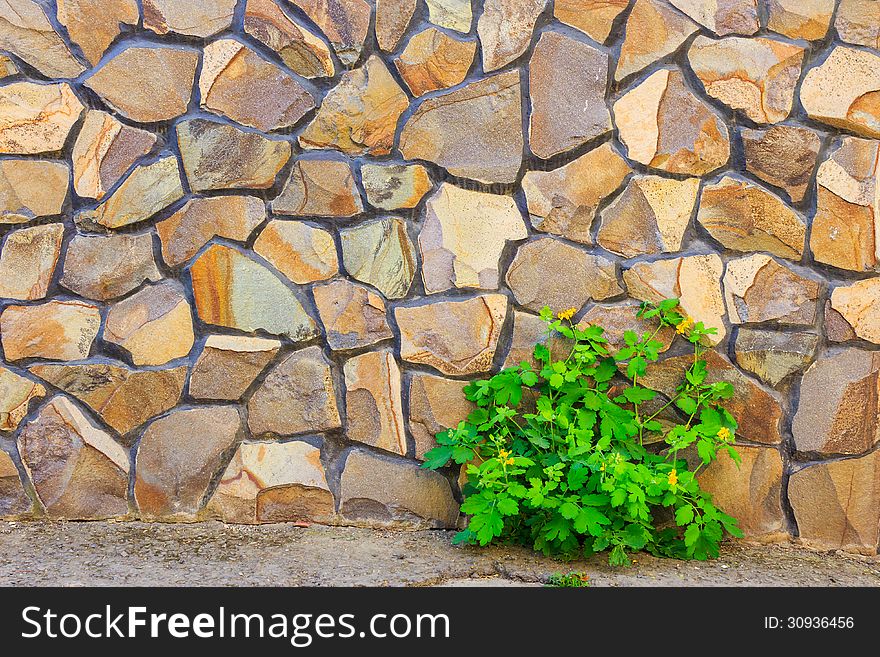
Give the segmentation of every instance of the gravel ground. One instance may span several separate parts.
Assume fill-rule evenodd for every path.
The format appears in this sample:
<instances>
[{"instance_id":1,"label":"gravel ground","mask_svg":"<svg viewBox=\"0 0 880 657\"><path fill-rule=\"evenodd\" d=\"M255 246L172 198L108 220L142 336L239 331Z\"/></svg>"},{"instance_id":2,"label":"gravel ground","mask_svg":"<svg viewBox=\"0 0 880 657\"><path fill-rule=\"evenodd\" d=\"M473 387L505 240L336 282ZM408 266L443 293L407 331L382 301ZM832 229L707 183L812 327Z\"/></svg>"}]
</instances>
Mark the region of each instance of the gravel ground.
<instances>
[{"instance_id":1,"label":"gravel ground","mask_svg":"<svg viewBox=\"0 0 880 657\"><path fill-rule=\"evenodd\" d=\"M880 586L880 560L839 553L819 553L792 546L759 546L736 543L725 544L720 560L706 563L684 562L641 556L633 567L612 569L601 555L586 561L564 563L540 557L525 549L452 547L450 531L394 532L347 528L295 527L290 525L230 526L212 522L188 525L131 523L0 523L0 586L81 586L85 585L150 586L317 586L542 585L553 572L583 571L590 575L594 586L755 586Z\"/></svg>"}]
</instances>

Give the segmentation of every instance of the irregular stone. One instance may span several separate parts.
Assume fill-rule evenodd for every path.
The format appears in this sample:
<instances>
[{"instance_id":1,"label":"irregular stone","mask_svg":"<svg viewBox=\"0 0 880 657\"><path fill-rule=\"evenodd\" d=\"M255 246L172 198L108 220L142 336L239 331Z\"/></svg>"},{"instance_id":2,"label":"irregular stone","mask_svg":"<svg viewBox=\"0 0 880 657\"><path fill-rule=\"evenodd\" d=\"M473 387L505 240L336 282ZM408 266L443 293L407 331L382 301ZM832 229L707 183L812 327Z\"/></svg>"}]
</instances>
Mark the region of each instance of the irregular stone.
<instances>
[{"instance_id":1,"label":"irregular stone","mask_svg":"<svg viewBox=\"0 0 880 657\"><path fill-rule=\"evenodd\" d=\"M0 451L0 518L7 519L13 519L30 512L32 507L31 501L25 492L18 470L11 458L6 452Z\"/></svg>"},{"instance_id":2,"label":"irregular stone","mask_svg":"<svg viewBox=\"0 0 880 657\"><path fill-rule=\"evenodd\" d=\"M406 123L401 134L399 148L404 158L427 160L447 169L451 175L469 178L486 183L511 183L516 181L522 162L523 141L522 128L520 75L518 71L509 71L471 83L459 89L423 101Z\"/></svg>"},{"instance_id":3,"label":"irregular stone","mask_svg":"<svg viewBox=\"0 0 880 657\"><path fill-rule=\"evenodd\" d=\"M171 267L179 266L189 261L203 246L216 237L242 242L246 241L252 232L266 220L266 208L261 199L250 196L217 196L191 199L183 207L168 218L156 224L156 229L161 241L163 260Z\"/></svg>"},{"instance_id":4,"label":"irregular stone","mask_svg":"<svg viewBox=\"0 0 880 657\"><path fill-rule=\"evenodd\" d=\"M305 442L296 441L284 443L241 443L226 469L207 507L208 512L225 522L251 524L263 522L305 522L326 523L332 521L335 515L334 503L320 459L320 450Z\"/></svg>"},{"instance_id":5,"label":"irregular stone","mask_svg":"<svg viewBox=\"0 0 880 657\"><path fill-rule=\"evenodd\" d=\"M150 163L137 166L114 192L95 209L80 213L78 221L86 220L113 229L119 228L150 219L154 215L184 197L177 157L169 155Z\"/></svg>"},{"instance_id":6,"label":"irregular stone","mask_svg":"<svg viewBox=\"0 0 880 657\"><path fill-rule=\"evenodd\" d=\"M760 186L745 180L726 175L716 183L703 186L697 219L708 233L725 247L737 251L763 251L785 258L799 260L803 254L806 236L806 222L779 198Z\"/></svg>"},{"instance_id":7,"label":"irregular stone","mask_svg":"<svg viewBox=\"0 0 880 657\"><path fill-rule=\"evenodd\" d=\"M42 5L35 0L0 0L0 49L9 51L19 57L48 78L74 78L81 74L85 69L73 55L63 39L50 22Z\"/></svg>"},{"instance_id":8,"label":"irregular stone","mask_svg":"<svg viewBox=\"0 0 880 657\"><path fill-rule=\"evenodd\" d=\"M474 287L484 289L497 289L499 281L499 261L508 241L522 240L529 237L521 215L512 197L467 190L444 182L427 203L425 219L418 239L422 262L422 274L426 293L431 294L453 288Z\"/></svg>"},{"instance_id":9,"label":"irregular stone","mask_svg":"<svg viewBox=\"0 0 880 657\"><path fill-rule=\"evenodd\" d=\"M604 329L603 336L608 342L607 347L612 350L619 350L626 346L624 335L627 331L632 330L640 336L644 333L654 334L658 327L656 321L636 317L641 304L634 301L627 301L622 304L609 305L597 304L592 306L581 318L577 325L579 329L584 330L589 326L598 325ZM652 339L661 344L657 351L662 353L669 349L676 337L676 333L673 327L666 326L661 328Z\"/></svg>"},{"instance_id":10,"label":"irregular stone","mask_svg":"<svg viewBox=\"0 0 880 657\"><path fill-rule=\"evenodd\" d=\"M845 342L856 339L856 335L851 325L845 320L841 314L832 308L830 300L826 300L824 308L824 324L825 334L828 340L832 342Z\"/></svg>"},{"instance_id":11,"label":"irregular stone","mask_svg":"<svg viewBox=\"0 0 880 657\"><path fill-rule=\"evenodd\" d=\"M880 524L880 452L876 451L869 455L859 458L815 464L792 474L789 481L789 498L798 526L800 542L810 547L825 550L843 550L870 555L877 554L878 538L878 528Z\"/></svg>"},{"instance_id":12,"label":"irregular stone","mask_svg":"<svg viewBox=\"0 0 880 657\"><path fill-rule=\"evenodd\" d=\"M201 107L208 110L225 116L240 124L252 127L265 132L294 126L307 113L315 108L315 101L310 92L304 88L296 78L240 42L230 38L213 41L205 47L199 82Z\"/></svg>"},{"instance_id":13,"label":"irregular stone","mask_svg":"<svg viewBox=\"0 0 880 657\"><path fill-rule=\"evenodd\" d=\"M816 261L844 269L856 271L869 271L877 268L880 251L880 226L877 221L880 210L880 170L878 163L880 148L877 141L845 136L833 146L819 168L816 179L817 189L817 208L811 231L810 246Z\"/></svg>"},{"instance_id":14,"label":"irregular stone","mask_svg":"<svg viewBox=\"0 0 880 657\"><path fill-rule=\"evenodd\" d=\"M731 413L738 423L736 435L748 441L766 444L779 444L782 440L779 427L783 414L779 402L769 393L747 376L743 374L724 357L714 350L706 350L702 357L707 363L707 372L706 383L725 381L733 386L735 393L732 398L724 401L725 408ZM669 357L656 363L649 367L646 375L639 380L641 385L658 391L670 398L675 396L676 388L684 380L684 372L693 361L693 354Z\"/></svg>"},{"instance_id":15,"label":"irregular stone","mask_svg":"<svg viewBox=\"0 0 880 657\"><path fill-rule=\"evenodd\" d=\"M689 256L637 263L622 273L629 295L639 300L657 303L668 298L679 298L682 312L693 318L694 322L703 322L705 327L718 329L716 334L706 336L706 341L713 346L724 340L726 333L724 320L725 308L721 287L721 279L724 266L719 256L715 254Z\"/></svg>"},{"instance_id":16,"label":"irregular stone","mask_svg":"<svg viewBox=\"0 0 880 657\"><path fill-rule=\"evenodd\" d=\"M597 236L597 243L611 252L630 258L640 255L675 252L681 250L685 234L696 204L699 187L699 178L679 180L650 175L641 175L632 177L623 192L601 213L601 223Z\"/></svg>"},{"instance_id":17,"label":"irregular stone","mask_svg":"<svg viewBox=\"0 0 880 657\"><path fill-rule=\"evenodd\" d=\"M194 344L194 333L191 308L182 288L174 282L164 282L153 286L149 286L111 307L108 313L103 338L107 342L120 346L129 353L135 365L161 365L189 354Z\"/></svg>"},{"instance_id":18,"label":"irregular stone","mask_svg":"<svg viewBox=\"0 0 880 657\"><path fill-rule=\"evenodd\" d=\"M817 281L803 276L764 253L749 256L729 261L724 276L724 292L731 324L758 323L772 320L780 323L800 325L811 325L815 322L820 287Z\"/></svg>"},{"instance_id":19,"label":"irregular stone","mask_svg":"<svg viewBox=\"0 0 880 657\"><path fill-rule=\"evenodd\" d=\"M491 368L501 331L507 315L507 296L500 294L487 294L463 300L435 302L418 306L402 306L395 308L394 313L401 335L400 358L412 363L428 365L447 375L465 375L487 371Z\"/></svg>"},{"instance_id":20,"label":"irregular stone","mask_svg":"<svg viewBox=\"0 0 880 657\"><path fill-rule=\"evenodd\" d=\"M235 249L219 244L212 244L193 264L190 271L195 302L199 318L205 323L236 329L247 333L262 330L275 335L285 335L295 342L309 339L317 334L317 326L292 290L284 284L280 278L268 269Z\"/></svg>"},{"instance_id":21,"label":"irregular stone","mask_svg":"<svg viewBox=\"0 0 880 657\"><path fill-rule=\"evenodd\" d=\"M150 152L157 140L156 135L147 131L131 127L123 124L110 114L99 110L89 110L83 123L73 147L72 155L74 187L78 195L87 198L102 199L106 194L140 158Z\"/></svg>"},{"instance_id":22,"label":"irregular stone","mask_svg":"<svg viewBox=\"0 0 880 657\"><path fill-rule=\"evenodd\" d=\"M241 418L237 407L216 405L185 409L178 409L152 422L147 428L138 445L135 467L134 497L142 519L194 519L201 507L202 500L213 478L221 466L224 453L235 445L241 430Z\"/></svg>"},{"instance_id":23,"label":"irregular stone","mask_svg":"<svg viewBox=\"0 0 880 657\"><path fill-rule=\"evenodd\" d=\"M291 144L287 141L272 139L256 133L242 131L231 125L200 119L194 119L177 125L177 135L184 169L191 188L196 191L231 188L238 189L245 188L266 189L273 186L278 173L291 156Z\"/></svg>"},{"instance_id":24,"label":"irregular stone","mask_svg":"<svg viewBox=\"0 0 880 657\"><path fill-rule=\"evenodd\" d=\"M645 165L672 173L702 176L726 164L730 155L729 138L725 120L689 90L680 71L676 69L660 69L624 95L614 105L614 114L620 137L630 158Z\"/></svg>"},{"instance_id":25,"label":"irregular stone","mask_svg":"<svg viewBox=\"0 0 880 657\"><path fill-rule=\"evenodd\" d=\"M624 291L618 282L615 264L612 260L599 255L589 254L580 249L550 237L542 237L520 246L506 273L506 281L519 305L537 312L547 305L554 311L559 311L572 307L581 308L589 299L600 300L615 296ZM564 276L547 276L550 271L566 272Z\"/></svg>"},{"instance_id":26,"label":"irregular stone","mask_svg":"<svg viewBox=\"0 0 880 657\"><path fill-rule=\"evenodd\" d=\"M455 38L435 28L428 28L412 37L399 57L394 60L396 68L414 96L418 97L428 92L455 86L464 80L473 62L477 46L476 41Z\"/></svg>"},{"instance_id":27,"label":"irregular stone","mask_svg":"<svg viewBox=\"0 0 880 657\"><path fill-rule=\"evenodd\" d=\"M0 225L9 224L25 223L39 217L60 214L68 192L70 171L66 164L48 161L12 158L0 160Z\"/></svg>"},{"instance_id":28,"label":"irregular stone","mask_svg":"<svg viewBox=\"0 0 880 657\"><path fill-rule=\"evenodd\" d=\"M375 29L378 46L384 51L389 52L394 51L405 33L411 21L417 5L417 0L376 0L376 20Z\"/></svg>"},{"instance_id":29,"label":"irregular stone","mask_svg":"<svg viewBox=\"0 0 880 657\"><path fill-rule=\"evenodd\" d=\"M819 340L819 335L804 332L788 333L758 329L741 328L737 333L735 345L736 362L743 369L756 375L763 381L775 387L790 375L801 372L813 361Z\"/></svg>"},{"instance_id":30,"label":"irregular stone","mask_svg":"<svg viewBox=\"0 0 880 657\"><path fill-rule=\"evenodd\" d=\"M821 40L827 34L835 7L835 0L768 0L767 7L768 16L767 21L767 28L792 39Z\"/></svg>"},{"instance_id":31,"label":"irregular stone","mask_svg":"<svg viewBox=\"0 0 880 657\"><path fill-rule=\"evenodd\" d=\"M757 0L670 0L671 4L690 17L719 36L734 34L752 35L760 29L758 13Z\"/></svg>"},{"instance_id":32,"label":"irregular stone","mask_svg":"<svg viewBox=\"0 0 880 657\"><path fill-rule=\"evenodd\" d=\"M804 198L811 182L821 142L815 131L796 126L776 125L765 129L757 129L743 128L740 133L744 151L746 169L765 182L784 189L795 203L801 202Z\"/></svg>"},{"instance_id":33,"label":"irregular stone","mask_svg":"<svg viewBox=\"0 0 880 657\"><path fill-rule=\"evenodd\" d=\"M378 56L372 54L361 68L344 73L339 83L327 93L315 116L298 138L300 146L305 149L333 148L350 155L388 155L392 150L398 120L409 105L408 98Z\"/></svg>"},{"instance_id":34,"label":"irregular stone","mask_svg":"<svg viewBox=\"0 0 880 657\"><path fill-rule=\"evenodd\" d=\"M712 495L713 503L724 512L736 518L739 526L747 539L768 542L784 541L788 539L782 503L782 488L783 462L780 453L775 449L760 447L737 446L736 449L742 459L739 465L724 451L699 476L700 487Z\"/></svg>"},{"instance_id":35,"label":"irregular stone","mask_svg":"<svg viewBox=\"0 0 880 657\"><path fill-rule=\"evenodd\" d=\"M407 233L406 223L401 219L391 217L367 222L353 227L340 230L343 263L350 276L357 280L375 287L388 299L398 299L406 296L414 279L416 266L414 246Z\"/></svg>"},{"instance_id":36,"label":"irregular stone","mask_svg":"<svg viewBox=\"0 0 880 657\"><path fill-rule=\"evenodd\" d=\"M592 244L591 227L598 205L618 189L631 170L625 160L615 151L610 142L606 142L569 163L552 171L527 171L522 181L531 223L535 229L586 244Z\"/></svg>"},{"instance_id":37,"label":"irregular stone","mask_svg":"<svg viewBox=\"0 0 880 657\"><path fill-rule=\"evenodd\" d=\"M68 361L87 358L100 327L101 319L100 310L92 304L74 300L55 300L38 305L22 306L10 305L5 308L0 316L0 339L7 362L28 358Z\"/></svg>"},{"instance_id":38,"label":"irregular stone","mask_svg":"<svg viewBox=\"0 0 880 657\"><path fill-rule=\"evenodd\" d=\"M477 25L477 31L482 47L483 71L489 72L499 69L521 56L529 47L536 22L546 5L546 0L486 0Z\"/></svg>"},{"instance_id":39,"label":"irregular stone","mask_svg":"<svg viewBox=\"0 0 880 657\"><path fill-rule=\"evenodd\" d=\"M675 10L662 0L636 0L626 22L626 31L614 75L615 80L619 81L628 76L644 69L656 61L677 50L688 38L699 30L699 25Z\"/></svg>"},{"instance_id":40,"label":"irregular stone","mask_svg":"<svg viewBox=\"0 0 880 657\"><path fill-rule=\"evenodd\" d=\"M329 41L343 65L348 66L354 65L360 57L369 28L371 16L371 6L364 0L289 0L300 8L322 31Z\"/></svg>"},{"instance_id":41,"label":"irregular stone","mask_svg":"<svg viewBox=\"0 0 880 657\"><path fill-rule=\"evenodd\" d=\"M254 245L254 250L294 283L302 284L331 278L339 272L335 241L328 231L297 221L287 221L273 220L261 231Z\"/></svg>"},{"instance_id":42,"label":"irregular stone","mask_svg":"<svg viewBox=\"0 0 880 657\"><path fill-rule=\"evenodd\" d=\"M441 27L464 33L470 32L473 17L471 0L426 0L429 12L429 18L430 22Z\"/></svg>"},{"instance_id":43,"label":"irregular stone","mask_svg":"<svg viewBox=\"0 0 880 657\"><path fill-rule=\"evenodd\" d=\"M153 45L149 46L130 46L116 54L83 83L123 116L137 122L146 123L169 120L186 113L192 90L199 57L197 52L178 47Z\"/></svg>"},{"instance_id":44,"label":"irregular stone","mask_svg":"<svg viewBox=\"0 0 880 657\"><path fill-rule=\"evenodd\" d=\"M880 278L869 278L846 285L838 286L833 289L830 299L830 309L838 314L856 337L875 343L880 345L880 287Z\"/></svg>"},{"instance_id":45,"label":"irregular stone","mask_svg":"<svg viewBox=\"0 0 880 657\"><path fill-rule=\"evenodd\" d=\"M362 354L347 360L344 366L346 393L346 437L351 440L367 444L383 450L403 455L408 451L402 404L400 371L391 351L384 350Z\"/></svg>"},{"instance_id":46,"label":"irregular stone","mask_svg":"<svg viewBox=\"0 0 880 657\"><path fill-rule=\"evenodd\" d=\"M604 43L610 34L612 27L617 16L627 8L630 0L554 0L554 17L561 22L582 31L599 43Z\"/></svg>"},{"instance_id":47,"label":"irregular stone","mask_svg":"<svg viewBox=\"0 0 880 657\"><path fill-rule=\"evenodd\" d=\"M363 212L363 205L351 167L347 161L322 159L299 159L294 164L287 181L281 193L272 203L272 211L277 214L303 216L350 217Z\"/></svg>"},{"instance_id":48,"label":"irregular stone","mask_svg":"<svg viewBox=\"0 0 880 657\"><path fill-rule=\"evenodd\" d=\"M189 387L189 393L193 398L236 401L242 397L253 382L273 359L282 346L280 340L240 336L210 335L207 340L193 367Z\"/></svg>"},{"instance_id":49,"label":"irregular stone","mask_svg":"<svg viewBox=\"0 0 880 657\"><path fill-rule=\"evenodd\" d=\"M20 375L5 367L0 366L0 431L14 431L28 413L30 402L35 399L40 399L45 396L46 390L44 386ZM6 453L0 453L0 469L2 469L2 457ZM0 515L2 515L2 502L0 502ZM2 477L9 476L3 473Z\"/></svg>"},{"instance_id":50,"label":"irregular stone","mask_svg":"<svg viewBox=\"0 0 880 657\"><path fill-rule=\"evenodd\" d=\"M248 402L248 426L255 436L266 434L289 435L337 429L342 427L330 363L322 352L320 347L313 346L292 353L272 368Z\"/></svg>"},{"instance_id":51,"label":"irregular stone","mask_svg":"<svg viewBox=\"0 0 880 657\"><path fill-rule=\"evenodd\" d=\"M17 75L20 71L17 65L12 59L5 55L0 54L0 79Z\"/></svg>"},{"instance_id":52,"label":"irregular stone","mask_svg":"<svg viewBox=\"0 0 880 657\"><path fill-rule=\"evenodd\" d=\"M512 367L526 361L533 367L537 367L537 362L534 358L533 352L536 345L540 344L548 347L554 359L560 358L564 360L571 351L571 343L557 334L549 334L546 322L536 315L529 313L515 310L513 314L513 327L509 349L502 366L504 368Z\"/></svg>"},{"instance_id":53,"label":"irregular stone","mask_svg":"<svg viewBox=\"0 0 880 657\"><path fill-rule=\"evenodd\" d=\"M700 35L691 45L688 51L688 61L709 96L717 99L732 109L740 111L753 121L760 123L777 123L788 117L792 109L795 87L799 80L805 48L772 39L731 37L716 40Z\"/></svg>"},{"instance_id":54,"label":"irregular stone","mask_svg":"<svg viewBox=\"0 0 880 657\"><path fill-rule=\"evenodd\" d=\"M364 286L358 285L343 279L314 287L313 292L319 315L325 329L327 342L332 350L354 349L374 344L394 337L387 320L385 303L381 297Z\"/></svg>"},{"instance_id":55,"label":"irregular stone","mask_svg":"<svg viewBox=\"0 0 880 657\"><path fill-rule=\"evenodd\" d=\"M121 25L136 27L140 19L140 10L136 0L57 0L57 16L59 23L65 27L72 41L78 45L89 62L94 66L98 63L107 49L122 32Z\"/></svg>"},{"instance_id":56,"label":"irregular stone","mask_svg":"<svg viewBox=\"0 0 880 657\"><path fill-rule=\"evenodd\" d=\"M341 479L341 502L340 513L346 521L384 527L427 528L455 527L459 516L459 508L453 497L451 488L444 476L439 473L423 469L417 463L401 460L388 460L360 449L354 449L348 455Z\"/></svg>"},{"instance_id":57,"label":"irregular stone","mask_svg":"<svg viewBox=\"0 0 880 657\"><path fill-rule=\"evenodd\" d=\"M369 204L377 208L385 210L408 209L416 207L424 196L431 190L432 183L426 168L420 164L404 165L364 163L361 168L362 181Z\"/></svg>"},{"instance_id":58,"label":"irregular stone","mask_svg":"<svg viewBox=\"0 0 880 657\"><path fill-rule=\"evenodd\" d=\"M156 282L162 278L153 256L153 239L151 233L98 235L76 234L68 243L60 285L83 297L104 301L122 296L141 286L146 281Z\"/></svg>"},{"instance_id":59,"label":"irregular stone","mask_svg":"<svg viewBox=\"0 0 880 657\"><path fill-rule=\"evenodd\" d=\"M208 37L231 27L237 0L143 0L144 12L144 27L162 36L170 32L197 37Z\"/></svg>"},{"instance_id":60,"label":"irregular stone","mask_svg":"<svg viewBox=\"0 0 880 657\"><path fill-rule=\"evenodd\" d=\"M33 420L25 424L18 437L18 447L25 470L33 484L38 498L50 519L93 520L128 515L127 497L130 465L127 451L102 430L74 404L60 394L48 401Z\"/></svg>"},{"instance_id":61,"label":"irregular stone","mask_svg":"<svg viewBox=\"0 0 880 657\"><path fill-rule=\"evenodd\" d=\"M158 370L133 370L121 364L105 363L90 363L79 365L39 365L29 368L32 373L85 404L109 426L121 435L126 435L152 418L173 408L180 402L187 374L187 366Z\"/></svg>"},{"instance_id":62,"label":"irregular stone","mask_svg":"<svg viewBox=\"0 0 880 657\"><path fill-rule=\"evenodd\" d=\"M841 0L838 7L834 25L840 39L845 42L880 49L880 6L870 0Z\"/></svg>"},{"instance_id":63,"label":"irregular stone","mask_svg":"<svg viewBox=\"0 0 880 657\"><path fill-rule=\"evenodd\" d=\"M44 84L22 81L0 86L0 154L36 154L58 151L62 149L72 127L78 120L85 107L76 96L70 84Z\"/></svg>"},{"instance_id":64,"label":"irregular stone","mask_svg":"<svg viewBox=\"0 0 880 657\"><path fill-rule=\"evenodd\" d=\"M292 71L305 78L330 77L335 76L335 67L330 53L330 49L321 38L283 12L273 0L247 0L244 18L244 29L246 33L276 52L282 60Z\"/></svg>"},{"instance_id":65,"label":"irregular stone","mask_svg":"<svg viewBox=\"0 0 880 657\"><path fill-rule=\"evenodd\" d=\"M568 151L608 132L612 127L610 114L604 100L607 79L608 55L594 47L554 31L546 31L541 36L529 61L529 87L531 99L531 110L529 124L529 144L532 152L543 160ZM580 81L575 85L571 84L572 78Z\"/></svg>"},{"instance_id":66,"label":"irregular stone","mask_svg":"<svg viewBox=\"0 0 880 657\"><path fill-rule=\"evenodd\" d=\"M8 234L0 252L0 298L28 301L42 299L46 297L60 255L64 230L63 224L46 224L14 231Z\"/></svg>"},{"instance_id":67,"label":"irregular stone","mask_svg":"<svg viewBox=\"0 0 880 657\"><path fill-rule=\"evenodd\" d=\"M415 440L415 458L422 460L427 452L437 446L435 438L437 434L459 425L476 407L474 403L467 400L463 392L463 388L466 382L415 372L409 382L409 428Z\"/></svg>"},{"instance_id":68,"label":"irregular stone","mask_svg":"<svg viewBox=\"0 0 880 657\"><path fill-rule=\"evenodd\" d=\"M869 137L880 138L880 54L846 46L835 46L824 62L810 69L805 76L800 89L801 102L809 117L815 120Z\"/></svg>"}]
</instances>

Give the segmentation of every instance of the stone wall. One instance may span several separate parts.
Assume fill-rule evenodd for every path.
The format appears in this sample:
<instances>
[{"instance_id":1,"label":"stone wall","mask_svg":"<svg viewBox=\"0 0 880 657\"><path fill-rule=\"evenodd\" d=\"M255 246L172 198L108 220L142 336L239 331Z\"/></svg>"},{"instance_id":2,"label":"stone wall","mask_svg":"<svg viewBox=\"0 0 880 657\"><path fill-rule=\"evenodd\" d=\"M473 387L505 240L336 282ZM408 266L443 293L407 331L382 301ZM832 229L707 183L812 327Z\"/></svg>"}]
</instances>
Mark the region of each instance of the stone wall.
<instances>
[{"instance_id":1,"label":"stone wall","mask_svg":"<svg viewBox=\"0 0 880 657\"><path fill-rule=\"evenodd\" d=\"M617 338L638 300L679 296L689 315L719 329L710 369L735 386L743 468L722 460L702 480L754 539L796 537L811 546L876 552L880 522L880 455L877 451L880 321L878 156L880 148L880 2L861 0L202 0L0 0L0 515L12 517L380 523L412 527L456 524L456 477L424 471L417 464L439 430L467 414L461 381L526 357L542 326L535 313L544 305L579 308L578 321L606 323ZM668 393L682 355L673 347L647 383Z\"/></svg>"}]
</instances>

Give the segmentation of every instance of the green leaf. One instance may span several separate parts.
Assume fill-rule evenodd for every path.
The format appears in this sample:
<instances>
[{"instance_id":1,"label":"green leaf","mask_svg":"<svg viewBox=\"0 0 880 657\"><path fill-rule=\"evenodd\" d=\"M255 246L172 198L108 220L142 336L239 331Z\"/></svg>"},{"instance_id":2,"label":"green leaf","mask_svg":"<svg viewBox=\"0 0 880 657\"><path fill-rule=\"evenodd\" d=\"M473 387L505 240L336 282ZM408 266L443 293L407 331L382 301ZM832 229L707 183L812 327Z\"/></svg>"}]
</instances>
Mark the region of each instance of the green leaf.
<instances>
[{"instance_id":1,"label":"green leaf","mask_svg":"<svg viewBox=\"0 0 880 657\"><path fill-rule=\"evenodd\" d=\"M613 358L608 358L602 360L597 367L593 377L598 383L606 382L611 380L617 372L617 366Z\"/></svg>"},{"instance_id":2,"label":"green leaf","mask_svg":"<svg viewBox=\"0 0 880 657\"><path fill-rule=\"evenodd\" d=\"M497 503L497 510L504 515L510 516L511 515L517 515L519 512L519 506L515 499L506 496L504 497L499 497Z\"/></svg>"},{"instance_id":3,"label":"green leaf","mask_svg":"<svg viewBox=\"0 0 880 657\"><path fill-rule=\"evenodd\" d=\"M695 544L699 538L701 533L699 525L694 523L688 525L684 533L684 539L685 545L689 547Z\"/></svg>"},{"instance_id":4,"label":"green leaf","mask_svg":"<svg viewBox=\"0 0 880 657\"><path fill-rule=\"evenodd\" d=\"M651 400L657 395L656 391L637 386L628 388L623 391L623 395L629 402L640 404Z\"/></svg>"},{"instance_id":5,"label":"green leaf","mask_svg":"<svg viewBox=\"0 0 880 657\"><path fill-rule=\"evenodd\" d=\"M486 545L502 533L504 525L503 517L497 508L492 508L486 513L475 515L469 520L469 529L475 533L477 539L481 545Z\"/></svg>"},{"instance_id":6,"label":"green leaf","mask_svg":"<svg viewBox=\"0 0 880 657\"><path fill-rule=\"evenodd\" d=\"M548 348L544 345L539 343L534 346L533 355L536 360L540 362L548 362L550 359L550 352Z\"/></svg>"},{"instance_id":7,"label":"green leaf","mask_svg":"<svg viewBox=\"0 0 880 657\"><path fill-rule=\"evenodd\" d=\"M554 388L559 389L564 383L564 377L559 373L554 373L549 380L549 385Z\"/></svg>"},{"instance_id":8,"label":"green leaf","mask_svg":"<svg viewBox=\"0 0 880 657\"><path fill-rule=\"evenodd\" d=\"M536 373L532 371L526 371L521 374L521 379L523 384L530 387L536 385L538 378Z\"/></svg>"},{"instance_id":9,"label":"green leaf","mask_svg":"<svg viewBox=\"0 0 880 657\"><path fill-rule=\"evenodd\" d=\"M572 502L569 501L562 504L559 509L560 512L563 517L569 520L576 518L580 512L580 508Z\"/></svg>"},{"instance_id":10,"label":"green leaf","mask_svg":"<svg viewBox=\"0 0 880 657\"><path fill-rule=\"evenodd\" d=\"M446 466L449 461L452 457L453 452L453 448L448 446L439 446L428 451L425 455L425 460L421 468L435 470Z\"/></svg>"},{"instance_id":11,"label":"green leaf","mask_svg":"<svg viewBox=\"0 0 880 657\"><path fill-rule=\"evenodd\" d=\"M627 345L631 347L635 345L639 340L638 336L636 332L631 330L626 330L624 333L624 340Z\"/></svg>"},{"instance_id":12,"label":"green leaf","mask_svg":"<svg viewBox=\"0 0 880 657\"><path fill-rule=\"evenodd\" d=\"M639 356L631 359L627 366L627 376L631 379L637 376L644 376L647 370L647 361L643 358Z\"/></svg>"},{"instance_id":13,"label":"green leaf","mask_svg":"<svg viewBox=\"0 0 880 657\"><path fill-rule=\"evenodd\" d=\"M600 536L604 530L602 526L612 524L607 516L595 508L588 506L582 508L574 519L574 528L578 533L583 534L588 533L593 536Z\"/></svg>"},{"instance_id":14,"label":"green leaf","mask_svg":"<svg viewBox=\"0 0 880 657\"><path fill-rule=\"evenodd\" d=\"M697 408L697 404L695 400L687 396L678 398L675 403L678 408L683 412L688 415L695 413Z\"/></svg>"},{"instance_id":15,"label":"green leaf","mask_svg":"<svg viewBox=\"0 0 880 657\"><path fill-rule=\"evenodd\" d=\"M688 504L680 507L675 514L675 521L678 526L685 526L692 522L694 515L693 507Z\"/></svg>"}]
</instances>

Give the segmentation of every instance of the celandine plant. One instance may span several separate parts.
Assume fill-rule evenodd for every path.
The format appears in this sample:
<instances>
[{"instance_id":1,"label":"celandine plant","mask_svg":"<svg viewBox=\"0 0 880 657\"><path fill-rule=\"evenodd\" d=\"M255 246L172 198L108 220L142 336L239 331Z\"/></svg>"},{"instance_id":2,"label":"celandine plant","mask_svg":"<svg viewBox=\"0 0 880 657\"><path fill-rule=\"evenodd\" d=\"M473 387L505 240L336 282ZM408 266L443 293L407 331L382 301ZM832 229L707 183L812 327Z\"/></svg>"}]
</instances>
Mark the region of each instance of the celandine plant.
<instances>
[{"instance_id":1,"label":"celandine plant","mask_svg":"<svg viewBox=\"0 0 880 657\"><path fill-rule=\"evenodd\" d=\"M678 299L669 299L657 304L643 303L636 316L657 321L656 331L624 333L625 347L611 354L602 326L579 328L571 323L575 309L560 312L555 318L546 306L540 315L548 324L548 337L560 337L568 356L556 360L547 345L539 343L534 348L535 369L527 361L464 387L464 393L477 407L459 427L437 434L438 447L427 453L424 467L437 470L452 463L467 464L462 511L469 516L468 527L456 535L455 542L473 543L512 542L529 545L544 554L568 557L608 550L611 565L629 565L630 553L645 550L656 555L703 560L716 556L725 530L735 536L742 536L735 519L715 507L709 494L701 489L695 474L724 450L739 464L739 456L732 444L737 422L720 403L735 393L728 382L707 383L706 361L701 359L703 338L717 331L678 313ZM664 403L640 382L664 345L655 338L663 326L670 326L693 347L694 357L674 395ZM689 448L699 462L692 471L680 454Z\"/></svg>"}]
</instances>

